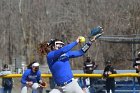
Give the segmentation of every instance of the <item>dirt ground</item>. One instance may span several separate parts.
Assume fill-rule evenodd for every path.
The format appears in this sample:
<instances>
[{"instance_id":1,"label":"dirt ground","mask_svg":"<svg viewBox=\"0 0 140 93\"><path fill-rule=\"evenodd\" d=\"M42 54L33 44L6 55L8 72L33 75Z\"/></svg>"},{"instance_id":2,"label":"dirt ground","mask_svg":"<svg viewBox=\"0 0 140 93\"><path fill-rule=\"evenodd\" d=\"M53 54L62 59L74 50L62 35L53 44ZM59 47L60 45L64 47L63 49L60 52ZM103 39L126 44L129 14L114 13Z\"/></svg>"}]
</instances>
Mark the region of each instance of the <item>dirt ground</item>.
<instances>
[{"instance_id":1,"label":"dirt ground","mask_svg":"<svg viewBox=\"0 0 140 93\"><path fill-rule=\"evenodd\" d=\"M20 93L21 89L21 87L20 78L15 78L13 79L14 81L14 86L12 90L12 93ZM49 88L49 84L48 87L44 89L43 88L43 93L46 93L46 90L50 89ZM2 93L1 90L2 90L1 81L3 79L0 79L0 93ZM28 91L28 93L32 93L30 88ZM47 80L46 79L46 81L47 81Z\"/></svg>"}]
</instances>

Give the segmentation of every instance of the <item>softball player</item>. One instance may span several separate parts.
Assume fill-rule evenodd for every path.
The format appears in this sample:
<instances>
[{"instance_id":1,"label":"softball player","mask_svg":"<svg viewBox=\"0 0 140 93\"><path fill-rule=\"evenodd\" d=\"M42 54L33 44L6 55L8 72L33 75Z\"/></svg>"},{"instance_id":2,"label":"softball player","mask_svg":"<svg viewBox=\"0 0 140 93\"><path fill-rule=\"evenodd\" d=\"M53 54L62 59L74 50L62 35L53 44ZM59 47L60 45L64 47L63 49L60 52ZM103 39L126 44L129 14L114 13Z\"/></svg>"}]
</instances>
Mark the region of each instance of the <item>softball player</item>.
<instances>
[{"instance_id":1,"label":"softball player","mask_svg":"<svg viewBox=\"0 0 140 93\"><path fill-rule=\"evenodd\" d=\"M32 89L32 93L42 93L43 89L43 87L41 85L42 81L43 82L41 78L41 73L39 69L39 63L35 62L32 62L34 63L30 66L32 67L30 67L26 70L25 71L22 76L21 81L22 86L21 93L27 93L28 88L31 88Z\"/></svg>"},{"instance_id":2,"label":"softball player","mask_svg":"<svg viewBox=\"0 0 140 93\"><path fill-rule=\"evenodd\" d=\"M72 51L72 47L73 48L80 43L80 37L78 37L77 40L67 45L65 45L62 41L57 39L53 39L49 42L45 42L40 44L39 52L42 54L46 54L47 53L46 57L47 59L48 65L52 74L53 77L56 84L57 85L55 89L54 89L49 93L83 93L83 91L79 85L75 79L74 81L74 79L71 68L69 60L71 59L69 58L74 58L78 57L83 56L90 47L95 40L95 37L92 38L94 39L88 40L90 41L86 43L80 50Z\"/></svg>"}]
</instances>

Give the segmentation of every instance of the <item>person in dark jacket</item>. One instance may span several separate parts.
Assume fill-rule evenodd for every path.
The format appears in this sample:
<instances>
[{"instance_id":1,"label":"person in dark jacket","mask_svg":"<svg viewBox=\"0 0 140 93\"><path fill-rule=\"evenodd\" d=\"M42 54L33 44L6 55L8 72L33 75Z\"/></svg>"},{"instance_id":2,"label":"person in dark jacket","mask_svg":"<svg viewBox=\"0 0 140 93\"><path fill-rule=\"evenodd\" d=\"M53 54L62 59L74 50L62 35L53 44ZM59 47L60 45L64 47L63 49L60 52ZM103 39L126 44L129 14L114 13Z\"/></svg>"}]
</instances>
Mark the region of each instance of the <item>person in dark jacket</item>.
<instances>
[{"instance_id":1,"label":"person in dark jacket","mask_svg":"<svg viewBox=\"0 0 140 93\"><path fill-rule=\"evenodd\" d=\"M85 74L92 74L93 72L97 67L97 66L93 60L92 61L91 57L87 56L86 59L83 64L83 70ZM83 90L85 91L87 87L91 87L89 89L90 91L94 91L93 88L93 86L94 78L90 77L92 78L83 78Z\"/></svg>"},{"instance_id":2,"label":"person in dark jacket","mask_svg":"<svg viewBox=\"0 0 140 93\"><path fill-rule=\"evenodd\" d=\"M97 67L97 66L93 60L90 60L92 59L88 56L87 56L85 61L83 65L83 67L84 73L88 74L92 74L94 69L98 68Z\"/></svg>"},{"instance_id":3,"label":"person in dark jacket","mask_svg":"<svg viewBox=\"0 0 140 93\"><path fill-rule=\"evenodd\" d=\"M11 78L2 78L2 85L4 89L4 93L11 93L12 91L13 83L13 79ZM9 68L8 64L4 64L3 69L2 68L3 75L11 74L12 74ZM6 74L4 74L4 73L5 73Z\"/></svg>"},{"instance_id":4,"label":"person in dark jacket","mask_svg":"<svg viewBox=\"0 0 140 93\"><path fill-rule=\"evenodd\" d=\"M140 52L138 52L137 57L138 58L135 58L133 65L133 66L136 70L137 71L135 72L140 74ZM140 86L140 77L137 77L137 79Z\"/></svg>"},{"instance_id":5,"label":"person in dark jacket","mask_svg":"<svg viewBox=\"0 0 140 93\"><path fill-rule=\"evenodd\" d=\"M78 82L81 88L83 89L84 93L88 93L86 92L89 91L92 93L94 91L93 86L93 84L95 80L95 78L89 77L80 77L78 80ZM92 61L91 57L87 56L84 61L83 64L83 72L86 74L92 74L93 72L97 67L97 66L93 60Z\"/></svg>"},{"instance_id":6,"label":"person in dark jacket","mask_svg":"<svg viewBox=\"0 0 140 93\"><path fill-rule=\"evenodd\" d=\"M111 93L110 92L111 89L112 93L115 93L115 78L113 78L107 77L111 74L116 74L117 72L116 71L112 66L111 62L109 61L108 60L107 65L104 70L103 75L106 79L106 85L105 83L106 87L107 93Z\"/></svg>"}]
</instances>

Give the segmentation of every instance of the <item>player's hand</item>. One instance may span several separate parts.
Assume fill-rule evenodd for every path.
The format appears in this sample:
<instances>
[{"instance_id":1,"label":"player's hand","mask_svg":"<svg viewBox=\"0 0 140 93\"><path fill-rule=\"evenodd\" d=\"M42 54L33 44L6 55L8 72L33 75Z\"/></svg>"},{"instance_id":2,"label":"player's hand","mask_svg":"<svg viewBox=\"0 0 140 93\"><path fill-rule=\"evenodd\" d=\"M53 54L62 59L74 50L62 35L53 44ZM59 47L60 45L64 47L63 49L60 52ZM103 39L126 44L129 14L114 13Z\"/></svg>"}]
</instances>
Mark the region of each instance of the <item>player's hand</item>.
<instances>
[{"instance_id":1,"label":"player's hand","mask_svg":"<svg viewBox=\"0 0 140 93\"><path fill-rule=\"evenodd\" d=\"M77 43L80 43L80 40L81 36L78 36L77 40L76 38Z\"/></svg>"},{"instance_id":2,"label":"player's hand","mask_svg":"<svg viewBox=\"0 0 140 93\"><path fill-rule=\"evenodd\" d=\"M134 68L138 70L138 66L134 66Z\"/></svg>"},{"instance_id":3,"label":"player's hand","mask_svg":"<svg viewBox=\"0 0 140 93\"><path fill-rule=\"evenodd\" d=\"M108 73L109 75L113 73L109 71Z\"/></svg>"},{"instance_id":4,"label":"player's hand","mask_svg":"<svg viewBox=\"0 0 140 93\"><path fill-rule=\"evenodd\" d=\"M33 84L33 82L29 81L30 82L26 82L27 86L30 86L30 88Z\"/></svg>"}]
</instances>

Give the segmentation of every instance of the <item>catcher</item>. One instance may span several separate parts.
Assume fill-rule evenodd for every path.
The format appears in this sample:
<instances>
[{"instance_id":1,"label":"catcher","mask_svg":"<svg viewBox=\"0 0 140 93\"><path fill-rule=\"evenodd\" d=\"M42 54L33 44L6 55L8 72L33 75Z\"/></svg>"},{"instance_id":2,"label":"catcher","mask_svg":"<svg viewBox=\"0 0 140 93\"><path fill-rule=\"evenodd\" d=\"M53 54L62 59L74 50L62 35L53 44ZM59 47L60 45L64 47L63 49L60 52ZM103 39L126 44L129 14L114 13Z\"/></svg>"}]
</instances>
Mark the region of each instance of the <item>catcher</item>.
<instances>
[{"instance_id":1,"label":"catcher","mask_svg":"<svg viewBox=\"0 0 140 93\"><path fill-rule=\"evenodd\" d=\"M41 73L39 69L39 63L38 62L34 62L30 64L29 64L27 68L27 71L26 69L22 76L21 80L22 88L21 89L21 93L27 93L29 87L30 88L32 89L32 93L43 93L43 88L47 86L47 84L43 81L41 77Z\"/></svg>"}]
</instances>

